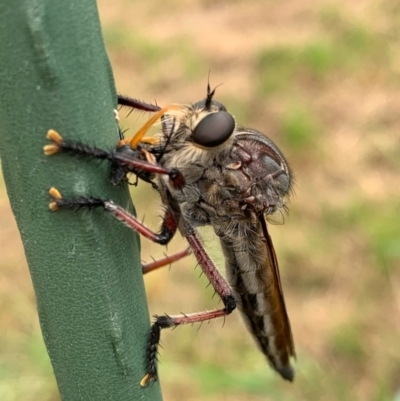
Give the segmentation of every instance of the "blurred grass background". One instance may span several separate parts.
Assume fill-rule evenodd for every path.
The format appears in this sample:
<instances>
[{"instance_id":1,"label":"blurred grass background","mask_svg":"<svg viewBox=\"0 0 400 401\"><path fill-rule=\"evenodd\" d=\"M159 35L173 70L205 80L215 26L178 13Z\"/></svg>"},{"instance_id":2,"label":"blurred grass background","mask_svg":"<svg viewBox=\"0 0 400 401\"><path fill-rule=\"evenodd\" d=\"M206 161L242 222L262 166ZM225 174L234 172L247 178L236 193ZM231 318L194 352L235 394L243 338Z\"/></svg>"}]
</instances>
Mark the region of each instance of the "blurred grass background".
<instances>
[{"instance_id":1,"label":"blurred grass background","mask_svg":"<svg viewBox=\"0 0 400 401\"><path fill-rule=\"evenodd\" d=\"M160 362L160 372L165 400L342 400L394 400L400 385L400 3L391 0L329 1L271 1L149 0L145 2L122 0L100 0L98 4L106 43L119 92L160 104L195 102L205 96L208 71L212 86L224 83L217 91L216 99L222 101L241 124L258 129L273 139L285 154L296 176L296 190L285 225L271 227L280 265L283 285L297 350L296 379L293 384L284 382L270 370L262 355L257 351L237 312L223 321L163 332ZM59 397L39 328L33 291L18 232L10 210L3 180L0 184L0 334L0 401L29 400L56 401ZM217 302L192 258L188 258L172 267L149 275L146 284L151 314L191 312L215 307ZM142 184L131 192L140 218L145 214L148 226L157 227L161 212L159 199L146 184ZM122 111L122 127L133 133L147 117L133 113L126 119ZM143 260L161 257L165 249L142 240ZM222 269L223 261L208 229L204 234L216 262ZM168 247L168 254L186 246L180 237Z\"/></svg>"}]
</instances>

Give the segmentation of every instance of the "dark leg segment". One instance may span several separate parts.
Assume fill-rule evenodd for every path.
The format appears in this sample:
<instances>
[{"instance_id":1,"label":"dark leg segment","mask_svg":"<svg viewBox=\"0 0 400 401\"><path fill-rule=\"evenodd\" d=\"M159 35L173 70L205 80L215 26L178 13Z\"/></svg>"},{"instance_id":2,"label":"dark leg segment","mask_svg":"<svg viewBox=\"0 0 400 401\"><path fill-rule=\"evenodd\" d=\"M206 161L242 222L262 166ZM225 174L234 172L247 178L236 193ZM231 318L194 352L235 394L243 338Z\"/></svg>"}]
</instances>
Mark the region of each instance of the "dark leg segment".
<instances>
[{"instance_id":1,"label":"dark leg segment","mask_svg":"<svg viewBox=\"0 0 400 401\"><path fill-rule=\"evenodd\" d=\"M45 155L50 156L55 154L61 151L75 156L87 156L98 159L103 160L109 160L110 156L110 152L94 147L86 145L79 141L71 140L65 140L58 132L53 130L48 130L46 138L52 141L54 143L47 145L45 145L43 149Z\"/></svg>"},{"instance_id":2,"label":"dark leg segment","mask_svg":"<svg viewBox=\"0 0 400 401\"><path fill-rule=\"evenodd\" d=\"M156 112L160 110L159 106L146 103L137 99L131 98L127 96L119 95L118 96L118 104L122 106L126 106L135 109L150 112Z\"/></svg>"}]
</instances>

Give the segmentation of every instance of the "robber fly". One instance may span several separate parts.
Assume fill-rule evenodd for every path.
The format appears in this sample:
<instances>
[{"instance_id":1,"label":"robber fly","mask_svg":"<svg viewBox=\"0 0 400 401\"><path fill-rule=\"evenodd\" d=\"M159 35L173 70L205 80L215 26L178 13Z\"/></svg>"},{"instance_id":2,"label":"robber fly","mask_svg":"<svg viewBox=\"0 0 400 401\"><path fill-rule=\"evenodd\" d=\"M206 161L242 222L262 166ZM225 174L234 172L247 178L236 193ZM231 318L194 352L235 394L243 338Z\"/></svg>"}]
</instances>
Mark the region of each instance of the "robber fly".
<instances>
[{"instance_id":1,"label":"robber fly","mask_svg":"<svg viewBox=\"0 0 400 401\"><path fill-rule=\"evenodd\" d=\"M109 160L111 164L111 181L117 186L132 172L158 189L166 210L160 232L155 234L133 216L110 200L91 197L65 198L54 188L50 190L52 210L101 207L147 238L161 244L168 243L177 230L185 237L201 268L222 300L224 308L190 314L157 316L150 330L146 354L146 374L141 383L143 387L157 378L156 355L162 329L227 316L238 306L253 337L270 364L285 380L293 381L294 373L290 360L295 354L290 324L285 305L276 256L265 218L285 209L292 188L293 178L287 162L275 144L263 134L255 130L239 126L223 105L213 99L215 91L208 84L207 98L191 105L168 106L163 109L125 97L119 96L119 104L155 113L131 140L122 139L114 151L110 152L87 146L74 140L65 140L55 131L49 131L48 137L53 143L44 147L47 156L61 151ZM221 274L204 249L197 227L211 225L219 238L226 262L227 281ZM144 266L144 274L154 268L187 255L190 251L184 251L154 266ZM151 138L143 136L160 117L162 122L160 132Z\"/></svg>"}]
</instances>

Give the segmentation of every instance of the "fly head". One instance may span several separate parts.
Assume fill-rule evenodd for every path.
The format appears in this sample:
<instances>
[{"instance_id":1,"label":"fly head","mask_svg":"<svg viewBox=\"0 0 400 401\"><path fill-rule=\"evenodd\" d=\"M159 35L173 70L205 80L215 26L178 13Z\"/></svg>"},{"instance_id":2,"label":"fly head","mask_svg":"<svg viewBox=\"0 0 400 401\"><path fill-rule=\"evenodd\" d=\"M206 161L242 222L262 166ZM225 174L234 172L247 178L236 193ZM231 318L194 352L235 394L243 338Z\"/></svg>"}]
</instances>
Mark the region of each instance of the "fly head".
<instances>
[{"instance_id":1,"label":"fly head","mask_svg":"<svg viewBox=\"0 0 400 401\"><path fill-rule=\"evenodd\" d=\"M206 98L191 105L184 105L178 110L172 110L163 116L162 130L159 136L161 145L164 149L163 155L159 160L160 165L171 167L173 166L183 173L188 184L199 179L206 167L216 163L223 163L232 146L236 125L234 118L221 103L212 99L216 89L210 91L209 86Z\"/></svg>"}]
</instances>

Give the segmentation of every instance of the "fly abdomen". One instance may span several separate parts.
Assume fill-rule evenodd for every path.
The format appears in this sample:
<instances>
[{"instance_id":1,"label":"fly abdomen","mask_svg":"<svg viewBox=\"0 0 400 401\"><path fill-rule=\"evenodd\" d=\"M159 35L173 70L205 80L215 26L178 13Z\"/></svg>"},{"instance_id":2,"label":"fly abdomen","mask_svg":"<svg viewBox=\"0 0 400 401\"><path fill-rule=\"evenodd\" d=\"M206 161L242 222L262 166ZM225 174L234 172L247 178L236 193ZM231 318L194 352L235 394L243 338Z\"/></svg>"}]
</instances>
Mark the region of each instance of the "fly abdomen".
<instances>
[{"instance_id":1,"label":"fly abdomen","mask_svg":"<svg viewBox=\"0 0 400 401\"><path fill-rule=\"evenodd\" d=\"M221 245L226 258L227 277L237 299L239 309L242 313L246 324L254 339L272 367L281 374L284 379L292 381L294 377L294 372L290 362L290 357L295 355L289 320L288 319L281 289L275 254L271 242L265 240L261 231L236 240L221 238Z\"/></svg>"}]
</instances>

